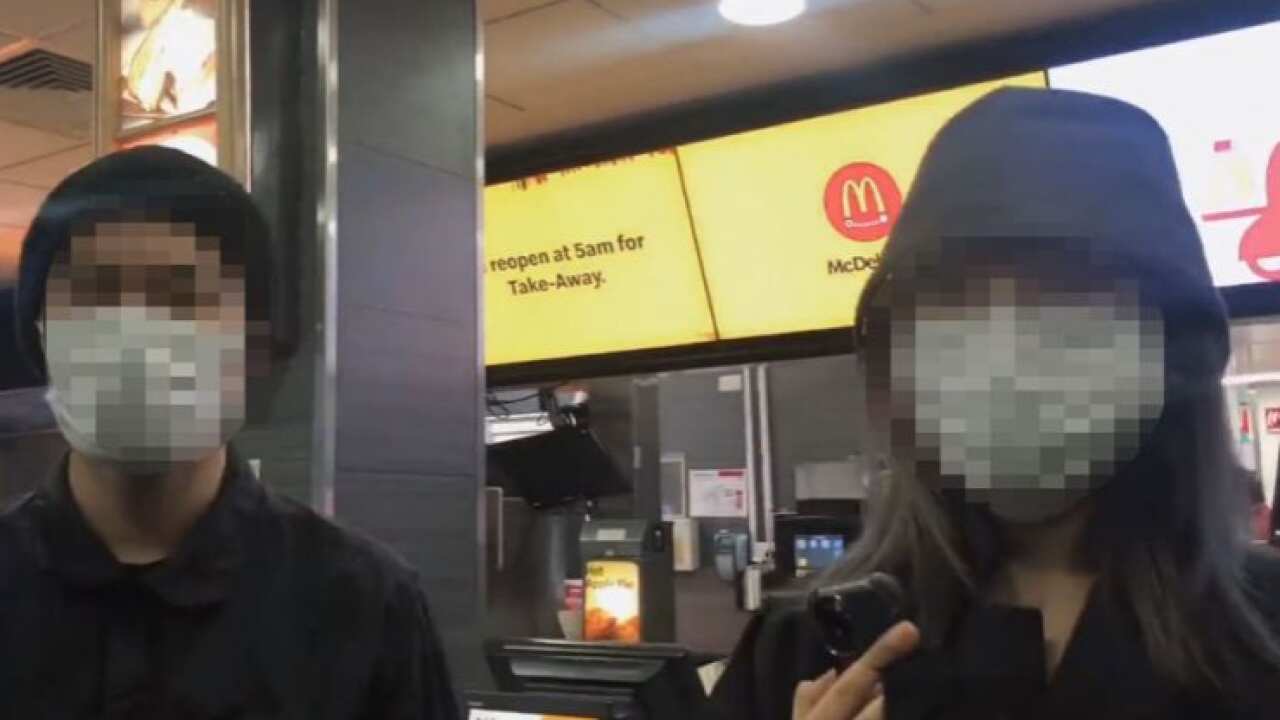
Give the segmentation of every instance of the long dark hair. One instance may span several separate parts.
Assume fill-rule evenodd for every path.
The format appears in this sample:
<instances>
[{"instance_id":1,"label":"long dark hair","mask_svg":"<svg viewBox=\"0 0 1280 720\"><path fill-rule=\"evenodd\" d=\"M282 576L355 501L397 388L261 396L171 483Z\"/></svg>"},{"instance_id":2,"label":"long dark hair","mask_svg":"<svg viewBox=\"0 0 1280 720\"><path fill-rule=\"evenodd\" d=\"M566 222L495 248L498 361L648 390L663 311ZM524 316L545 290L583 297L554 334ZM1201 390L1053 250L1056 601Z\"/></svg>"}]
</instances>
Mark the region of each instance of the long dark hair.
<instances>
[{"instance_id":1,"label":"long dark hair","mask_svg":"<svg viewBox=\"0 0 1280 720\"><path fill-rule=\"evenodd\" d=\"M1222 390L1217 378L1202 378L1167 391L1164 411L1148 432L1137 456L1092 496L1093 511L1079 547L1081 556L1098 574L1098 589L1130 608L1155 671L1182 686L1195 689L1235 687L1238 662L1244 657L1280 672L1280 645L1262 618L1243 570L1248 548L1241 533L1245 506L1236 473ZM873 479L862 538L822 581L854 579L877 571L893 573L906 584L926 643L939 644L959 611L974 600L1004 559L995 523L982 510L936 489L918 475L915 464L894 456L885 431L872 436L870 452L887 459L889 469ZM858 355L870 407L888 408L889 332L872 330Z\"/></svg>"}]
</instances>

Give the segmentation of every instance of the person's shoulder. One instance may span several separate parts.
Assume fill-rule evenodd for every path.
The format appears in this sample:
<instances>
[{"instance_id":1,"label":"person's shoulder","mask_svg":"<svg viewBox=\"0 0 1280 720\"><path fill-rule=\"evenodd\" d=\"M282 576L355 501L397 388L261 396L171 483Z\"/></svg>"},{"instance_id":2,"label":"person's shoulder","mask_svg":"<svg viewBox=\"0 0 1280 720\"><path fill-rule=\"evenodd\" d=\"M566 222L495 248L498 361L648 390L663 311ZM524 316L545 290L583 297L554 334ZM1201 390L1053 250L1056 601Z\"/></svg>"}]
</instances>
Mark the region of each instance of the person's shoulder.
<instances>
[{"instance_id":1,"label":"person's shoulder","mask_svg":"<svg viewBox=\"0 0 1280 720\"><path fill-rule=\"evenodd\" d=\"M1276 548L1269 545L1258 545L1249 550L1245 558L1245 572L1248 577L1261 582L1272 583L1280 582L1280 548Z\"/></svg>"},{"instance_id":2,"label":"person's shoulder","mask_svg":"<svg viewBox=\"0 0 1280 720\"><path fill-rule=\"evenodd\" d=\"M14 579L34 570L39 561L41 542L38 534L39 530L36 515L37 493L31 492L12 500L6 501L0 508L0 588ZM0 589L0 597L5 593Z\"/></svg>"},{"instance_id":3,"label":"person's shoulder","mask_svg":"<svg viewBox=\"0 0 1280 720\"><path fill-rule=\"evenodd\" d=\"M764 720L788 715L795 687L800 681L816 677L830 667L831 661L824 651L816 623L808 612L805 597L797 593L769 595L763 608L756 613L740 638L723 675L714 690L706 718L718 720Z\"/></svg>"},{"instance_id":4,"label":"person's shoulder","mask_svg":"<svg viewBox=\"0 0 1280 720\"><path fill-rule=\"evenodd\" d=\"M14 498L0 501L0 545L7 553L18 548L29 549L28 547L38 531L37 507L41 500L37 491L31 491Z\"/></svg>"},{"instance_id":5,"label":"person's shoulder","mask_svg":"<svg viewBox=\"0 0 1280 720\"><path fill-rule=\"evenodd\" d=\"M0 528L6 528L15 529L29 524L29 518L32 506L36 499L36 492L28 492L17 497L0 500Z\"/></svg>"},{"instance_id":6,"label":"person's shoulder","mask_svg":"<svg viewBox=\"0 0 1280 720\"><path fill-rule=\"evenodd\" d=\"M349 588L356 588L385 600L415 593L418 587L417 574L400 556L381 543L356 530L336 523L296 500L268 491L267 507L283 528L294 562L316 581L328 585L337 584Z\"/></svg>"},{"instance_id":7,"label":"person's shoulder","mask_svg":"<svg viewBox=\"0 0 1280 720\"><path fill-rule=\"evenodd\" d=\"M775 599L766 607L766 625L767 635L775 637L777 643L789 647L798 658L804 658L809 662L818 662L819 657L823 662L829 660L821 630L814 616L809 610L808 593L795 593Z\"/></svg>"},{"instance_id":8,"label":"person's shoulder","mask_svg":"<svg viewBox=\"0 0 1280 720\"><path fill-rule=\"evenodd\" d=\"M741 639L737 654L750 653L757 665L767 667L776 672L779 665L804 674L812 674L816 668L829 660L822 641L820 629L809 611L805 596L794 593L771 596L757 614Z\"/></svg>"},{"instance_id":9,"label":"person's shoulder","mask_svg":"<svg viewBox=\"0 0 1280 720\"><path fill-rule=\"evenodd\" d=\"M808 633L806 632L817 629L808 608L808 593L801 590L790 590L772 594L768 596L762 608L761 615L765 626L783 631Z\"/></svg>"},{"instance_id":10,"label":"person's shoulder","mask_svg":"<svg viewBox=\"0 0 1280 720\"><path fill-rule=\"evenodd\" d=\"M1269 609L1280 615L1280 550L1271 546L1260 546L1250 550L1246 556L1244 568L1245 578L1255 595L1269 604Z\"/></svg>"},{"instance_id":11,"label":"person's shoulder","mask_svg":"<svg viewBox=\"0 0 1280 720\"><path fill-rule=\"evenodd\" d=\"M386 663L404 662L407 673L413 648L433 646L435 631L425 594L413 569L389 548L359 532L334 522L302 503L267 490L264 509L259 509L254 531L265 541L254 557L255 595L267 595L265 599L246 597L260 616L286 618L270 624L264 651L270 654L303 640L312 656L336 662L353 684L373 682L388 670Z\"/></svg>"}]
</instances>

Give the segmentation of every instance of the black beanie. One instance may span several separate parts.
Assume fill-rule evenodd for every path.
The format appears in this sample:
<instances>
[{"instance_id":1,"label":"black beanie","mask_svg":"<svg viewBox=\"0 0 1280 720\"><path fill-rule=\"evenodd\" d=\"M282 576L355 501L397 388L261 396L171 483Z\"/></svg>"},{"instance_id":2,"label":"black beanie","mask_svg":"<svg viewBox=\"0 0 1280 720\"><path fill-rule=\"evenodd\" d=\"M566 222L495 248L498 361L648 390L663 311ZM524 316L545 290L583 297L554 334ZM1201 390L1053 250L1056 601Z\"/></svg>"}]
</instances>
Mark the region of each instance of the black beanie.
<instances>
[{"instance_id":1,"label":"black beanie","mask_svg":"<svg viewBox=\"0 0 1280 720\"><path fill-rule=\"evenodd\" d=\"M55 258L67 251L72 234L104 221L146 221L191 223L199 234L218 237L222 264L244 267L248 319L254 323L269 323L272 316L272 255L268 228L263 215L245 189L235 180L214 167L184 152L150 145L105 156L74 173L56 187L43 204L24 241L19 266L15 308L16 343L34 372L48 380L37 324L44 305L46 280ZM250 334L251 349L255 342L266 342L268 353L274 344L269 336L255 340L258 334Z\"/></svg>"},{"instance_id":2,"label":"black beanie","mask_svg":"<svg viewBox=\"0 0 1280 720\"><path fill-rule=\"evenodd\" d=\"M1166 387L1171 394L1218 383L1230 352L1226 310L1210 275L1199 234L1184 199L1168 139L1156 121L1142 109L1114 99L1063 90L1008 88L989 93L953 118L933 139L884 252L881 265L868 283L858 314L859 343L866 331L865 312L880 288L924 257L958 256L960 245L977 239L1046 240L1094 248L1134 277L1163 312L1166 338ZM945 272L964 272L954 265Z\"/></svg>"}]
</instances>

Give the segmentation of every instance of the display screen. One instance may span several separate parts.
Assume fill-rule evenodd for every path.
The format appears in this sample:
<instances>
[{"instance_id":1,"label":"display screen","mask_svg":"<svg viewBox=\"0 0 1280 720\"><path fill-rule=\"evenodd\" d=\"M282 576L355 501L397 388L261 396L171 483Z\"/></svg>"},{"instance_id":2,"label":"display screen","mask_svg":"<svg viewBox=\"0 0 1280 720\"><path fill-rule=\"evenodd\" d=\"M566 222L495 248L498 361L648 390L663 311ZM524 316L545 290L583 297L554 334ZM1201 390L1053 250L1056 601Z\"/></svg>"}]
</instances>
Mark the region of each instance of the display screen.
<instances>
[{"instance_id":1,"label":"display screen","mask_svg":"<svg viewBox=\"0 0 1280 720\"><path fill-rule=\"evenodd\" d=\"M587 563L585 583L584 639L588 641L610 641L628 643L639 643L642 638L640 611L640 580L639 567L635 562L625 561L599 560Z\"/></svg>"},{"instance_id":2,"label":"display screen","mask_svg":"<svg viewBox=\"0 0 1280 720\"><path fill-rule=\"evenodd\" d=\"M1280 66L1280 22L1256 27L686 145L679 148L491 187L486 192L486 278L488 365L499 365L849 327L861 289L875 268L931 138L958 111L999 85L1048 86L1113 96L1147 109L1168 132L1188 205L1200 231L1209 267L1219 288L1280 281L1280 97L1260 74ZM1144 239L1158 253L1160 238Z\"/></svg>"},{"instance_id":3,"label":"display screen","mask_svg":"<svg viewBox=\"0 0 1280 720\"><path fill-rule=\"evenodd\" d=\"M121 129L128 130L144 126L150 123L213 108L217 99L217 0L120 0L120 93Z\"/></svg>"},{"instance_id":4,"label":"display screen","mask_svg":"<svg viewBox=\"0 0 1280 720\"><path fill-rule=\"evenodd\" d=\"M951 117L978 98L1003 85L1044 87L1043 72L995 82L980 84L692 144L678 148L689 200L721 339L735 339L851 326L859 293L879 261L880 252L902 209L902 204L931 139Z\"/></svg>"},{"instance_id":5,"label":"display screen","mask_svg":"<svg viewBox=\"0 0 1280 720\"><path fill-rule=\"evenodd\" d=\"M489 187L485 194L485 276L487 364L494 365L682 345L717 339L685 204L675 151L663 151Z\"/></svg>"},{"instance_id":6,"label":"display screen","mask_svg":"<svg viewBox=\"0 0 1280 720\"><path fill-rule=\"evenodd\" d=\"M1280 22L1053 69L1049 72L1050 86L1116 97L1145 109L1159 121L1169 136L1186 201L1199 227L1207 260L1217 286L1224 287L1280 280L1280 96L1269 73L1280 66ZM1159 252L1159 238L1149 238L1153 252Z\"/></svg>"},{"instance_id":7,"label":"display screen","mask_svg":"<svg viewBox=\"0 0 1280 720\"><path fill-rule=\"evenodd\" d=\"M873 268L930 138L951 116L982 95L1004 84L1044 86L1044 73L1035 73L652 153L491 186L485 192L485 269L487 365L501 365L850 326L858 294Z\"/></svg>"},{"instance_id":8,"label":"display screen","mask_svg":"<svg viewBox=\"0 0 1280 720\"><path fill-rule=\"evenodd\" d=\"M795 548L795 571L797 577L803 577L811 573L822 570L834 563L843 555L845 548L845 540L842 535L834 534L814 534L812 535L797 535L794 540Z\"/></svg>"}]
</instances>

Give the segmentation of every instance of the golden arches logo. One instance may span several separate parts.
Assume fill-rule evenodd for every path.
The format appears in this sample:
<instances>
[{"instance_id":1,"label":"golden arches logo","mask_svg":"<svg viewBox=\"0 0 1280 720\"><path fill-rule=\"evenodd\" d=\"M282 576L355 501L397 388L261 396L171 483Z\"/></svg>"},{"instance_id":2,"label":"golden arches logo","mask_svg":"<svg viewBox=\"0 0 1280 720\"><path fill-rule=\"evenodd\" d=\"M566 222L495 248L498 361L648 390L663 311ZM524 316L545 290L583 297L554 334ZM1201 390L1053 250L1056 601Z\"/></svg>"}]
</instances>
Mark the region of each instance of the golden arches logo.
<instances>
[{"instance_id":1,"label":"golden arches logo","mask_svg":"<svg viewBox=\"0 0 1280 720\"><path fill-rule=\"evenodd\" d=\"M876 241L888 236L901 211L902 197L896 181L888 171L874 163L860 162L842 167L831 176L826 187L824 203L828 220L839 233L848 239L863 242Z\"/></svg>"},{"instance_id":2,"label":"golden arches logo","mask_svg":"<svg viewBox=\"0 0 1280 720\"><path fill-rule=\"evenodd\" d=\"M869 210L868 203L868 195L873 193L876 207L875 215L883 219L886 214L886 206L883 194L878 184L870 177L864 176L857 179L848 179L844 181L841 192L842 198L842 209L847 224L854 222L856 217L867 215ZM857 202L857 213L854 212L851 201L855 197Z\"/></svg>"}]
</instances>

